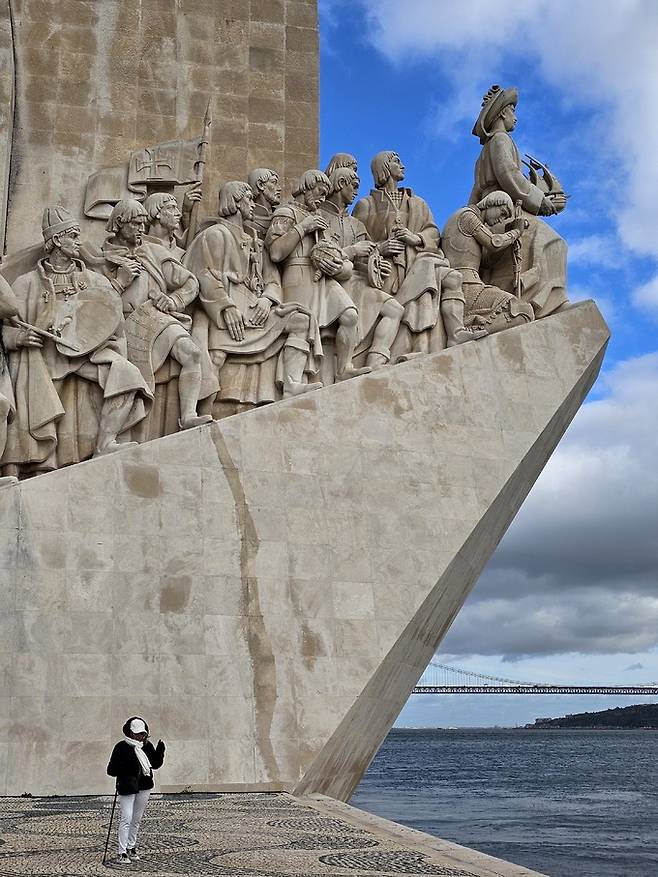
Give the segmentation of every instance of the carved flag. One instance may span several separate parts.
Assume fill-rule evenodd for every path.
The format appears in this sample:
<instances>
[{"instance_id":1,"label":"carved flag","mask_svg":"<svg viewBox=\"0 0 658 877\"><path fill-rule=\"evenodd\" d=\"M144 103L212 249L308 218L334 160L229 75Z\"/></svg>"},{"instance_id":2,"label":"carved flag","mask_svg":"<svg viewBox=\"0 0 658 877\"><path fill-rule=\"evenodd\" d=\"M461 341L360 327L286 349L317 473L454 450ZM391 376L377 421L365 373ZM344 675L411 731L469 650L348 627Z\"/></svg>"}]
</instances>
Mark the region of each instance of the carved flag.
<instances>
[{"instance_id":1,"label":"carved flag","mask_svg":"<svg viewBox=\"0 0 658 877\"><path fill-rule=\"evenodd\" d=\"M85 197L84 214L90 218L107 219L116 203L125 198L134 198L142 202L150 191L194 183L198 178L198 164L202 139L186 141L178 140L132 151L127 165L104 168L92 174L88 179Z\"/></svg>"}]
</instances>

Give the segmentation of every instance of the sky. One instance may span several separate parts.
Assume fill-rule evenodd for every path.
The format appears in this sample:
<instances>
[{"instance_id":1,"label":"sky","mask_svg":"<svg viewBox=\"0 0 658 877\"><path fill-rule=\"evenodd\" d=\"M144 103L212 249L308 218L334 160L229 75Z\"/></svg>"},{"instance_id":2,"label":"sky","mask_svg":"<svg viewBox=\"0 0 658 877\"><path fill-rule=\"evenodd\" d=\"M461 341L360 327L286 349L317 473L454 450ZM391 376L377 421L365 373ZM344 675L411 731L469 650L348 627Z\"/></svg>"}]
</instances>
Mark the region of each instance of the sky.
<instances>
[{"instance_id":1,"label":"sky","mask_svg":"<svg viewBox=\"0 0 658 877\"><path fill-rule=\"evenodd\" d=\"M362 195L371 188L370 158L381 149L398 150L407 168L406 183L429 202L439 225L468 201L480 142L470 133L484 94L493 83L519 87L518 123L514 136L519 148L548 164L571 196L566 211L550 221L569 244L569 293L571 300L595 299L613 334L599 379L441 645L437 660L477 672L530 681L593 684L628 684L658 681L658 235L654 218L658 196L658 2L646 0L534 0L530 3L428 0L319 0L321 36L321 167L337 151L353 152L359 160ZM402 726L479 726L524 724L534 719L643 702L651 699L578 696L422 696L412 696L397 722Z\"/></svg>"}]
</instances>

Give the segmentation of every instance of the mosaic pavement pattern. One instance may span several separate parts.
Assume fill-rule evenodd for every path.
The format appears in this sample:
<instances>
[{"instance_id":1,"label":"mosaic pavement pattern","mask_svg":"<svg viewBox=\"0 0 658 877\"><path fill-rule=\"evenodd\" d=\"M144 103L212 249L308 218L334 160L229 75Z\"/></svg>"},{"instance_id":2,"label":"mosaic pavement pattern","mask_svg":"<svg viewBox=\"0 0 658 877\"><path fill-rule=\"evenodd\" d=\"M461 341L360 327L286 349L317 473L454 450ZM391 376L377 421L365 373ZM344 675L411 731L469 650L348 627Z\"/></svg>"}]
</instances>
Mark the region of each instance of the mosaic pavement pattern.
<instances>
[{"instance_id":1,"label":"mosaic pavement pattern","mask_svg":"<svg viewBox=\"0 0 658 877\"><path fill-rule=\"evenodd\" d=\"M195 875L246 877L344 877L379 875L443 875L447 877L477 877L476 873L442 863L438 853L423 854L338 818L326 815L285 794L184 794L163 796L155 794L149 802L138 843L141 860L128 866L115 865L117 810L114 814L107 867L101 864L113 799L104 797L50 798L0 798L0 876L11 877L22 875L81 877L127 871L136 871L150 875Z\"/></svg>"}]
</instances>

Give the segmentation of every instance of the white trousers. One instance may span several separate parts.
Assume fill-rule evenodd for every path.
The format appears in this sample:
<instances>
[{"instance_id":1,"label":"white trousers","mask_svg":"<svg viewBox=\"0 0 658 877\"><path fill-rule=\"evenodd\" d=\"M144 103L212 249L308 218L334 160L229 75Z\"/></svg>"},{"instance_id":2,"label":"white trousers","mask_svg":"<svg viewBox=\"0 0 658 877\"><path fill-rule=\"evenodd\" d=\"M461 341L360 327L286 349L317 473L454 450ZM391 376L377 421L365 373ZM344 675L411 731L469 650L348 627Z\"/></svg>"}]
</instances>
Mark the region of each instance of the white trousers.
<instances>
[{"instance_id":1,"label":"white trousers","mask_svg":"<svg viewBox=\"0 0 658 877\"><path fill-rule=\"evenodd\" d=\"M120 807L120 813L118 833L118 854L126 853L127 849L132 849L136 847L138 833L142 817L152 790L144 790L135 794L123 795L117 795Z\"/></svg>"}]
</instances>

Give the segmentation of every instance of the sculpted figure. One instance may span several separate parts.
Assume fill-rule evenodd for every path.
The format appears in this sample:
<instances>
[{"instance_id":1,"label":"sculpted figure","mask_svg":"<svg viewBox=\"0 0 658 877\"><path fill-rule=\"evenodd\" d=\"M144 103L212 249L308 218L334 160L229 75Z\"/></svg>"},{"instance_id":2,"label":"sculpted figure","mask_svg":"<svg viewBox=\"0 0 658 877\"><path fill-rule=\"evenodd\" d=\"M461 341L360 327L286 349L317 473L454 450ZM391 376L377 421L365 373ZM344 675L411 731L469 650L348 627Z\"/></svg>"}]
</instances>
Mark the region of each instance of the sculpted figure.
<instances>
[{"instance_id":1,"label":"sculpted figure","mask_svg":"<svg viewBox=\"0 0 658 877\"><path fill-rule=\"evenodd\" d=\"M255 232L247 228L247 222L253 218L253 194L245 182L233 181L224 184L219 191L219 222L199 233L192 244L184 262L200 281L199 307L194 317L193 334L201 347L208 350L220 384L219 399L254 404L275 401L279 386L285 398L319 388L323 385L306 379L318 369L314 354L321 345L316 321L305 308L295 303L282 305L278 274L263 258L262 245Z\"/></svg>"},{"instance_id":2,"label":"sculpted figure","mask_svg":"<svg viewBox=\"0 0 658 877\"><path fill-rule=\"evenodd\" d=\"M534 312L529 303L521 301L514 295L482 281L479 271L484 257L494 260L517 244L525 226L524 218L514 218L514 208L510 196L500 190L489 193L476 205L470 205L459 210L448 219L442 238L443 250L451 265L461 273L466 305L466 324L486 328L489 334L534 320Z\"/></svg>"},{"instance_id":3,"label":"sculpted figure","mask_svg":"<svg viewBox=\"0 0 658 877\"><path fill-rule=\"evenodd\" d=\"M318 209L327 196L331 186L329 179L319 170L309 170L300 179L293 192L294 200L275 211L265 242L272 261L281 266L281 279L284 303L298 302L314 316L324 336L336 332L336 369L335 380L339 381L369 372L369 368L356 368L352 360L359 338L359 326L358 313L353 301L340 282L349 279L353 267L335 242L325 236L329 224Z\"/></svg>"},{"instance_id":4,"label":"sculpted figure","mask_svg":"<svg viewBox=\"0 0 658 877\"><path fill-rule=\"evenodd\" d=\"M8 360L1 335L0 338L0 460L5 448L7 433L7 426L8 420L12 419L15 413L15 406L13 389L10 377ZM17 316L19 312L19 304L9 284L0 275L0 326L3 321ZM14 476L0 477L0 486L14 482L18 479Z\"/></svg>"},{"instance_id":5,"label":"sculpted figure","mask_svg":"<svg viewBox=\"0 0 658 877\"><path fill-rule=\"evenodd\" d=\"M342 283L358 309L360 342L354 355L368 350L366 365L372 368L378 368L389 362L391 357L391 347L397 335L404 309L390 294L384 291L383 284L391 269L390 263L381 257L376 244L371 240L363 223L348 214L347 209L355 199L360 181L355 171L347 166L333 171L330 176L331 190L325 202L320 205L321 212L337 242L353 265L352 276Z\"/></svg>"},{"instance_id":6,"label":"sculpted figure","mask_svg":"<svg viewBox=\"0 0 658 877\"><path fill-rule=\"evenodd\" d=\"M250 172L248 176L248 184L253 194L253 218L247 221L247 227L253 229L261 241L265 239L274 210L281 204L281 187L278 174L273 170L265 168L258 168Z\"/></svg>"},{"instance_id":7,"label":"sculpted figure","mask_svg":"<svg viewBox=\"0 0 658 877\"><path fill-rule=\"evenodd\" d=\"M346 153L336 153L330 160L325 171L325 175L330 178L334 171L342 169L350 169L357 173L358 171L357 159L353 155Z\"/></svg>"},{"instance_id":8,"label":"sculpted figure","mask_svg":"<svg viewBox=\"0 0 658 877\"><path fill-rule=\"evenodd\" d=\"M464 300L459 273L450 267L441 250L439 232L427 203L407 188L397 186L404 178L405 169L398 154L392 151L382 151L375 156L371 165L376 189L356 204L353 215L364 224L371 239L378 243L380 252L392 261L392 270L383 287L404 307L403 325L393 348L394 359L417 353L434 352L480 336L464 327Z\"/></svg>"},{"instance_id":9,"label":"sculpted figure","mask_svg":"<svg viewBox=\"0 0 658 877\"><path fill-rule=\"evenodd\" d=\"M518 90L514 88L503 89L494 84L484 97L481 110L473 130L483 147L476 164L474 186L469 200L471 204L476 204L493 191L501 190L507 193L515 204L519 201L529 225L522 239L522 255L519 278L510 254L496 262L495 269L487 278L489 282L512 292L520 284L522 298L531 304L538 318L550 314L566 303L566 243L544 222L535 217L549 216L561 211L566 205L566 197L559 183L544 165L529 157L531 179L524 177L519 151L510 134L516 127L516 106L518 102ZM537 170L543 170L543 176L539 176Z\"/></svg>"},{"instance_id":10,"label":"sculpted figure","mask_svg":"<svg viewBox=\"0 0 658 877\"><path fill-rule=\"evenodd\" d=\"M3 463L8 474L27 474L50 470L97 455L113 452L129 445L118 443L117 437L145 418L152 396L137 367L127 360L120 298L104 277L87 269L79 259L80 231L78 223L63 207L51 207L44 211L42 225L45 253L34 270L18 278L13 285L22 325L4 325L3 336L9 356L16 408L15 417L9 425Z\"/></svg>"},{"instance_id":11,"label":"sculpted figure","mask_svg":"<svg viewBox=\"0 0 658 877\"><path fill-rule=\"evenodd\" d=\"M151 243L159 244L174 254L180 261L184 257L185 249L180 245L181 219L183 214L178 205L176 197L172 194L164 192L150 194L144 204L148 223L147 232L144 236L144 240Z\"/></svg>"},{"instance_id":12,"label":"sculpted figure","mask_svg":"<svg viewBox=\"0 0 658 877\"><path fill-rule=\"evenodd\" d=\"M171 250L143 240L148 215L143 206L135 200L125 199L115 206L107 223L108 237L102 247L106 274L122 298L129 357L139 368L152 392L158 384L161 388L161 406L165 406L166 386L173 378L178 377L177 410L178 428L185 429L209 422L212 418L209 414L197 414L198 400L217 393L217 385L211 376L203 375L206 379L202 386L201 352L190 336L191 318L183 312L197 297L199 286L196 278L181 262ZM153 438L177 428L166 415L164 426L159 422L145 437Z\"/></svg>"}]
</instances>

